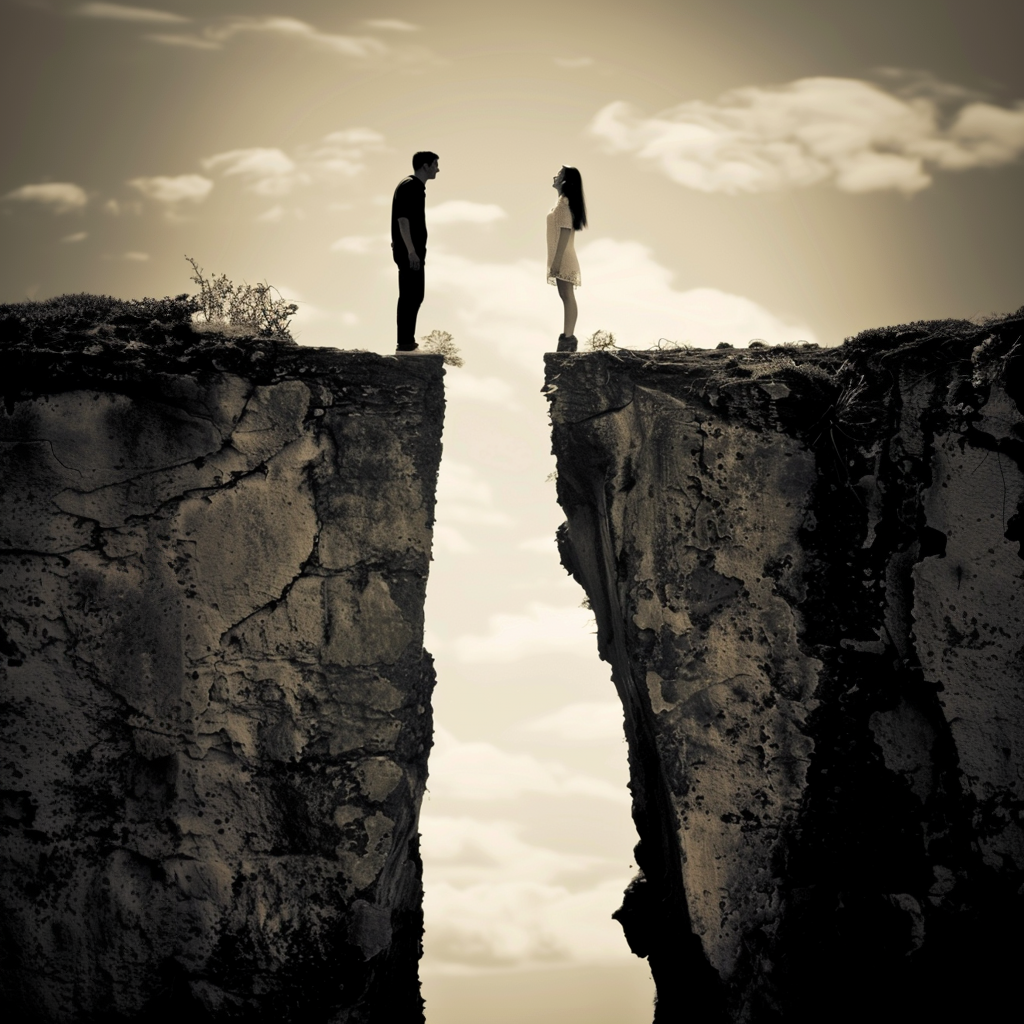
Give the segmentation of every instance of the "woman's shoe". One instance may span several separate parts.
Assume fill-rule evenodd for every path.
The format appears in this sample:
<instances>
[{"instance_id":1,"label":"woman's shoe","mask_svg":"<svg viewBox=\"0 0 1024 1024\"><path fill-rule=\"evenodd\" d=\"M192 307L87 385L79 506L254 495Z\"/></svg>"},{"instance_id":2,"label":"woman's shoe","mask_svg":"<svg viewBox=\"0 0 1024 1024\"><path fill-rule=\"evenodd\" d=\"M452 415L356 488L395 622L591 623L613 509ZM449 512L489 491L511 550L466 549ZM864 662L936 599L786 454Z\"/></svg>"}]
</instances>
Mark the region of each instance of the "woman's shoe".
<instances>
[{"instance_id":1,"label":"woman's shoe","mask_svg":"<svg viewBox=\"0 0 1024 1024\"><path fill-rule=\"evenodd\" d=\"M569 335L559 334L557 352L576 352L578 343L575 335Z\"/></svg>"}]
</instances>

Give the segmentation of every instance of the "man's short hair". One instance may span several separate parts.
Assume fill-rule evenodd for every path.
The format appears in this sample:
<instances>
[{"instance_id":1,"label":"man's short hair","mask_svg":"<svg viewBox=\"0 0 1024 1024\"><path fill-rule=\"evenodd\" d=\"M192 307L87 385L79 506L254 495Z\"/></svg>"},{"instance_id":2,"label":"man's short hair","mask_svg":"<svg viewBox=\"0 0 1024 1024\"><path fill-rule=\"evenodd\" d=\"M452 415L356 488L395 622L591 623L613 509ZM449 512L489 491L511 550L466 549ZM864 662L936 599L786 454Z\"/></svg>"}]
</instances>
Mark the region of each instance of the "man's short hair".
<instances>
[{"instance_id":1,"label":"man's short hair","mask_svg":"<svg viewBox=\"0 0 1024 1024\"><path fill-rule=\"evenodd\" d=\"M428 165L433 163L439 159L438 155L430 151L417 151L412 158L412 165L414 172L424 165Z\"/></svg>"}]
</instances>

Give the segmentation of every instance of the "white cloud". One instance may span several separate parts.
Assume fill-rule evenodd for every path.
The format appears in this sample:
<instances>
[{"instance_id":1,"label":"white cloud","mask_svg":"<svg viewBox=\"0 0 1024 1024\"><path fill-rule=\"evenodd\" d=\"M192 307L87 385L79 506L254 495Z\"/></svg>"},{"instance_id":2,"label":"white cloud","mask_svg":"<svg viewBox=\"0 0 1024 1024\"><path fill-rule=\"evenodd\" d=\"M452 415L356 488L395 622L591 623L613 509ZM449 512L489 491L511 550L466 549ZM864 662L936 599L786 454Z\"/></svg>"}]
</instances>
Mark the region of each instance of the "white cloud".
<instances>
[{"instance_id":1,"label":"white cloud","mask_svg":"<svg viewBox=\"0 0 1024 1024\"><path fill-rule=\"evenodd\" d=\"M122 259L128 262L147 262L151 259L148 253L137 251L129 251L122 254Z\"/></svg>"},{"instance_id":2,"label":"white cloud","mask_svg":"<svg viewBox=\"0 0 1024 1024\"><path fill-rule=\"evenodd\" d=\"M208 170L215 169L226 175L243 175L247 177L258 178L278 176L290 174L295 170L295 163L278 148L247 148L228 151L201 160L204 168Z\"/></svg>"},{"instance_id":3,"label":"white cloud","mask_svg":"<svg viewBox=\"0 0 1024 1024\"><path fill-rule=\"evenodd\" d=\"M554 58L554 63L559 66L569 69L578 69L594 65L594 59L587 56L581 56L573 58Z\"/></svg>"},{"instance_id":4,"label":"white cloud","mask_svg":"<svg viewBox=\"0 0 1024 1024\"><path fill-rule=\"evenodd\" d=\"M76 13L82 16L100 19L152 24L168 24L190 22L189 18L169 12L145 8L108 3L95 2L82 5L77 9Z\"/></svg>"},{"instance_id":5,"label":"white cloud","mask_svg":"<svg viewBox=\"0 0 1024 1024\"><path fill-rule=\"evenodd\" d=\"M260 195L273 196L288 194L296 184L308 182L308 176L297 172L297 164L286 154L278 148L254 147L227 151L205 158L200 162L206 171L217 171L226 176L237 176L246 181L248 189Z\"/></svg>"},{"instance_id":6,"label":"white cloud","mask_svg":"<svg viewBox=\"0 0 1024 1024\"><path fill-rule=\"evenodd\" d=\"M339 338L339 328L350 328L360 322L359 316L350 310L344 310L334 307L318 305L308 300L299 289L294 288L288 281L279 281L272 291L286 303L298 305L298 310L289 321L290 332L298 343L315 347L336 347L345 340Z\"/></svg>"},{"instance_id":7,"label":"white cloud","mask_svg":"<svg viewBox=\"0 0 1024 1024\"><path fill-rule=\"evenodd\" d=\"M497 204L486 204L463 200L448 200L436 206L426 208L426 217L428 225L433 226L458 223L488 224L507 217L506 212Z\"/></svg>"},{"instance_id":8,"label":"white cloud","mask_svg":"<svg viewBox=\"0 0 1024 1024\"><path fill-rule=\"evenodd\" d=\"M199 36L195 36L167 33L152 33L145 36L147 40L165 45L209 51L217 51L221 49L221 44Z\"/></svg>"},{"instance_id":9,"label":"white cloud","mask_svg":"<svg viewBox=\"0 0 1024 1024\"><path fill-rule=\"evenodd\" d=\"M482 821L470 818L435 816L428 812L421 816L422 847L424 860L425 971L442 973L623 960L630 955L620 928L609 916L619 904L628 879L625 870L597 856L546 849L522 840L519 827L508 821Z\"/></svg>"},{"instance_id":10,"label":"white cloud","mask_svg":"<svg viewBox=\"0 0 1024 1024\"><path fill-rule=\"evenodd\" d=\"M517 546L519 550L541 553L547 555L557 555L557 545L553 534L528 539L523 541Z\"/></svg>"},{"instance_id":11,"label":"white cloud","mask_svg":"<svg viewBox=\"0 0 1024 1024\"><path fill-rule=\"evenodd\" d=\"M541 760L526 753L513 753L483 741L462 742L441 726L435 728L435 743L430 755L428 789L433 798L472 801L512 800L529 793L561 797L586 797L626 805L630 803L629 792L602 779L575 772L559 762Z\"/></svg>"},{"instance_id":12,"label":"white cloud","mask_svg":"<svg viewBox=\"0 0 1024 1024\"><path fill-rule=\"evenodd\" d=\"M390 235L381 234L364 236L360 235L345 236L336 240L330 247L331 251L363 255L377 251L383 252L390 247Z\"/></svg>"},{"instance_id":13,"label":"white cloud","mask_svg":"<svg viewBox=\"0 0 1024 1024\"><path fill-rule=\"evenodd\" d=\"M494 526L510 526L513 522L510 517L494 508L493 494L489 485L483 481L473 467L449 458L444 458L441 462L436 492L437 496L436 516L438 522L446 525L451 522L475 525Z\"/></svg>"},{"instance_id":14,"label":"white cloud","mask_svg":"<svg viewBox=\"0 0 1024 1024\"><path fill-rule=\"evenodd\" d=\"M484 635L465 635L455 639L454 646L459 660L470 663L491 662L505 663L540 654L565 653L593 659L596 653L595 625L592 613L583 608L554 606L532 601L524 614L497 613L489 617L489 631Z\"/></svg>"},{"instance_id":15,"label":"white cloud","mask_svg":"<svg viewBox=\"0 0 1024 1024\"><path fill-rule=\"evenodd\" d=\"M283 206L276 205L255 218L256 223L278 223L285 218L286 212Z\"/></svg>"},{"instance_id":16,"label":"white cloud","mask_svg":"<svg viewBox=\"0 0 1024 1024\"><path fill-rule=\"evenodd\" d=\"M945 110L959 91L937 88L905 97L888 92L876 84L854 79L821 77L802 79L777 87L747 87L728 92L714 103L691 100L649 118L622 100L603 107L594 118L589 128L613 152L626 152L657 165L670 179L695 190L733 194L809 186L829 179L846 192L897 190L912 194L930 185L932 169L955 170L1003 165L1024 154L1024 106L1005 108L982 102L968 102L950 117Z\"/></svg>"},{"instance_id":17,"label":"white cloud","mask_svg":"<svg viewBox=\"0 0 1024 1024\"><path fill-rule=\"evenodd\" d=\"M83 208L88 202L87 194L79 185L66 182L50 182L24 185L7 193L4 198L21 202L37 203L51 208L53 213L62 214Z\"/></svg>"},{"instance_id":18,"label":"white cloud","mask_svg":"<svg viewBox=\"0 0 1024 1024\"><path fill-rule=\"evenodd\" d=\"M62 243L71 244L82 242L88 237L88 233L83 231L70 234L61 239Z\"/></svg>"},{"instance_id":19,"label":"white cloud","mask_svg":"<svg viewBox=\"0 0 1024 1024\"><path fill-rule=\"evenodd\" d=\"M367 19L363 23L371 28L388 31L409 32L421 31L421 27L412 23L399 19L387 18L389 19Z\"/></svg>"},{"instance_id":20,"label":"white cloud","mask_svg":"<svg viewBox=\"0 0 1024 1024\"><path fill-rule=\"evenodd\" d=\"M431 882L445 881L464 886L485 881L528 881L538 883L559 882L569 876L607 865L606 859L591 855L556 851L528 843L520 837L521 825L505 820L484 821L477 818L434 815L427 812L420 817L421 850L430 867Z\"/></svg>"},{"instance_id":21,"label":"white cloud","mask_svg":"<svg viewBox=\"0 0 1024 1024\"><path fill-rule=\"evenodd\" d=\"M460 401L474 401L503 406L511 410L517 410L521 408L515 398L516 390L505 380L494 376L482 377L474 375L464 369L459 369L458 373L445 374L445 390L447 402Z\"/></svg>"},{"instance_id":22,"label":"white cloud","mask_svg":"<svg viewBox=\"0 0 1024 1024\"><path fill-rule=\"evenodd\" d=\"M289 16L238 16L232 15L207 23L197 34L155 34L148 37L152 41L174 46L191 46L203 49L221 49L235 37L247 35L262 35L300 44L319 51L358 61L385 61L393 65L412 65L439 62L437 57L425 48L417 46L391 46L372 36L340 34L321 31L307 22ZM377 29L397 31L398 22L392 22L386 26L378 24Z\"/></svg>"},{"instance_id":23,"label":"white cloud","mask_svg":"<svg viewBox=\"0 0 1024 1024\"><path fill-rule=\"evenodd\" d=\"M424 893L425 931L423 973L472 973L498 969L538 967L627 960L630 954L620 927L609 915L620 903L627 878L610 879L576 893L563 886L523 881L484 883L462 888L447 882L429 883L429 874Z\"/></svg>"},{"instance_id":24,"label":"white cloud","mask_svg":"<svg viewBox=\"0 0 1024 1024\"><path fill-rule=\"evenodd\" d=\"M452 554L459 554L472 553L477 550L476 546L469 542L458 529L444 524L435 524L433 531L434 546L440 550Z\"/></svg>"},{"instance_id":25,"label":"white cloud","mask_svg":"<svg viewBox=\"0 0 1024 1024\"><path fill-rule=\"evenodd\" d=\"M340 178L351 178L364 171L366 158L371 154L385 150L383 135L370 129L358 127L329 133L315 144L298 146L292 156L278 148L260 147L240 148L213 155L200 161L205 170L218 172L226 176L237 176L245 182L248 190L264 196L278 196L290 193L295 187L309 184L316 180L333 182Z\"/></svg>"},{"instance_id":26,"label":"white cloud","mask_svg":"<svg viewBox=\"0 0 1024 1024\"><path fill-rule=\"evenodd\" d=\"M527 723L522 728L528 732L547 734L561 741L592 742L603 742L623 739L623 707L616 701L600 702L581 702L567 705L556 711Z\"/></svg>"},{"instance_id":27,"label":"white cloud","mask_svg":"<svg viewBox=\"0 0 1024 1024\"><path fill-rule=\"evenodd\" d=\"M663 338L702 347L712 347L723 341L739 346L756 337L775 343L800 340L817 340L807 326L787 322L749 299L708 287L679 291L672 287L673 272L656 262L650 249L636 242L599 239L577 245L584 283L579 293L580 319L576 332L581 341L599 328L613 331L622 347L650 347ZM463 331L494 347L507 359L533 374L544 352L553 350L561 324L561 306L554 288L547 286L542 262L528 259L506 264L476 262L441 250L430 255L430 288L455 296Z\"/></svg>"},{"instance_id":28,"label":"white cloud","mask_svg":"<svg viewBox=\"0 0 1024 1024\"><path fill-rule=\"evenodd\" d=\"M166 204L174 204L182 202L200 203L208 197L214 186L213 181L198 174L186 174L173 177L164 176L139 177L131 180L127 183L135 188L147 198Z\"/></svg>"},{"instance_id":29,"label":"white cloud","mask_svg":"<svg viewBox=\"0 0 1024 1024\"><path fill-rule=\"evenodd\" d=\"M322 32L311 25L298 19L284 16L269 16L257 17L233 16L203 28L202 39L220 45L240 34L265 34L298 41L318 49L353 58L379 57L387 53L389 48L379 41L370 37L360 37Z\"/></svg>"},{"instance_id":30,"label":"white cloud","mask_svg":"<svg viewBox=\"0 0 1024 1024\"><path fill-rule=\"evenodd\" d=\"M356 128L329 133L315 145L300 147L297 154L306 172L312 176L327 180L355 177L365 169L367 156L386 150L383 136L369 129Z\"/></svg>"},{"instance_id":31,"label":"white cloud","mask_svg":"<svg viewBox=\"0 0 1024 1024\"><path fill-rule=\"evenodd\" d=\"M119 216L123 214L128 214L141 215L143 208L141 201L121 202L116 199L112 198L106 201L103 206L104 212L113 216Z\"/></svg>"}]
</instances>

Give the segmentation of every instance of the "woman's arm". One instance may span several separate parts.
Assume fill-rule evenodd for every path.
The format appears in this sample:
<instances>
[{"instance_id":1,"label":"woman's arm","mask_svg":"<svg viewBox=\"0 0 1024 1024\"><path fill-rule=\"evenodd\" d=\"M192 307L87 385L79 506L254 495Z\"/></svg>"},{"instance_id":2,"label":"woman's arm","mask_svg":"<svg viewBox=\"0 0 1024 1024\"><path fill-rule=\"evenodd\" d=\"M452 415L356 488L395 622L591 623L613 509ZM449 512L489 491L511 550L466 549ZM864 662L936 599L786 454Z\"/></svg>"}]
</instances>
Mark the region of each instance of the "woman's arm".
<instances>
[{"instance_id":1,"label":"woman's arm","mask_svg":"<svg viewBox=\"0 0 1024 1024\"><path fill-rule=\"evenodd\" d=\"M559 272L562 259L570 238L572 229L565 227L561 227L557 244L549 276L556 276Z\"/></svg>"}]
</instances>

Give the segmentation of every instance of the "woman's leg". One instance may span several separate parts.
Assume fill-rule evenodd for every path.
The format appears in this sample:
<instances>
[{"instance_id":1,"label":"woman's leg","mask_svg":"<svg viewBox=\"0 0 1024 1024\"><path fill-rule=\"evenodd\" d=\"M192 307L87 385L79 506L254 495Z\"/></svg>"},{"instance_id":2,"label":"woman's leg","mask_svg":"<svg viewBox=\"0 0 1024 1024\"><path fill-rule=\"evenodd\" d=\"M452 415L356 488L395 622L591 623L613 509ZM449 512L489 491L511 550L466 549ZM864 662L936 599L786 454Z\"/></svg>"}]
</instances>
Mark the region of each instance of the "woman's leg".
<instances>
[{"instance_id":1,"label":"woman's leg","mask_svg":"<svg viewBox=\"0 0 1024 1024\"><path fill-rule=\"evenodd\" d=\"M578 310L573 285L563 280L556 280L558 293L563 303L564 311L564 333L567 338L574 334Z\"/></svg>"}]
</instances>

